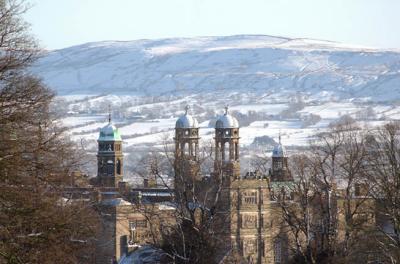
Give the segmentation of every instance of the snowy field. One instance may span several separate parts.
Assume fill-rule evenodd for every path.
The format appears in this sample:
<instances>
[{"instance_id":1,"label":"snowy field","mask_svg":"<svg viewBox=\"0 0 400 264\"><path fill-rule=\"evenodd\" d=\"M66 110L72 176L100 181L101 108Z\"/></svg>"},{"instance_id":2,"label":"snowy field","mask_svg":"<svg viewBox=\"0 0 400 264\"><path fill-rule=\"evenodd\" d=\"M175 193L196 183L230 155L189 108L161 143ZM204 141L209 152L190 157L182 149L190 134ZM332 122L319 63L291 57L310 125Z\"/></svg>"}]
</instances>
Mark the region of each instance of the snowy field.
<instances>
[{"instance_id":1,"label":"snowy field","mask_svg":"<svg viewBox=\"0 0 400 264\"><path fill-rule=\"evenodd\" d=\"M373 126L381 125L388 120L395 120L400 119L400 107L376 104L368 105L347 102L321 102L315 101L305 102L302 109L294 111L298 116L288 118L282 117L281 113L290 108L290 104L285 96L281 103L276 102L276 98L268 103L264 97L262 104L258 102L256 98L245 98L244 101L254 100L253 104L248 103L242 104L236 100L234 96L227 96L226 104L232 104L229 110L232 115L240 114L246 117L250 113L256 113L258 119L240 127L240 143L242 147L250 146L256 137L267 136L276 140L281 133L283 143L288 146L305 146L314 135L325 130L331 123L345 115L358 119L364 116L363 112L372 111L373 116L369 116L367 120L362 120L362 125ZM225 105L216 100L212 101L206 96L191 96L186 98L174 99L166 102L146 103L141 105L140 100L130 101L125 99L121 96L102 96L96 99L98 104L107 103L112 105L113 111L113 121L119 128L126 148L142 145L151 146L161 145L165 140L172 140L176 120L184 112L183 108L187 104L192 107L191 114L199 119L201 139L205 141L212 140L214 135L212 123L218 115L223 113L223 109ZM107 124L108 112L100 114L74 113L62 119L63 124L70 128L69 132L76 141L86 140L94 143L98 136L99 129ZM84 101L72 101L69 107L74 108L78 105L80 109L89 111L91 99ZM314 123L305 125L300 118L312 114L321 117ZM139 120L123 116L127 113L131 113L133 108L136 114L141 116ZM118 108L118 113L113 107L117 107L123 101L131 103L125 108ZM151 118L140 112L144 107ZM169 117L163 118L166 112Z\"/></svg>"},{"instance_id":2,"label":"snowy field","mask_svg":"<svg viewBox=\"0 0 400 264\"><path fill-rule=\"evenodd\" d=\"M112 121L119 128L123 141L123 146L125 157L125 177L130 180L137 176L135 171L141 159L150 153L156 151L163 152L167 143L171 149L174 135L175 122L184 112L184 106L191 105L190 113L199 120L201 145L207 146L213 141L215 132L213 126L218 115L222 114L225 105L231 105L228 111L240 121L240 139L242 170L252 169L249 162L253 155L262 155L269 156L272 148L271 142L277 142L280 134L284 145L293 153L299 148L306 147L315 135L326 130L330 124L336 122L345 116L355 119L361 126L372 128L382 125L391 120L400 120L400 107L394 104L360 103L352 102L348 100L331 102L323 100L301 99L298 94L294 95L277 96L277 94L264 96L247 94L240 95L233 93L225 95L224 101L214 94L192 95L188 97L174 97L162 99L158 98L153 104L148 97L129 96L124 95L98 96L95 101L93 96L75 99L65 98L69 110L61 120L64 125L69 128L68 132L74 141L83 146L93 161L89 170L91 174L95 169L95 156L97 149L97 140L100 128L108 124L108 104L112 110ZM93 112L93 102L99 105L107 105ZM312 123L303 121L311 116L314 118ZM301 101L300 107L296 99Z\"/></svg>"}]
</instances>

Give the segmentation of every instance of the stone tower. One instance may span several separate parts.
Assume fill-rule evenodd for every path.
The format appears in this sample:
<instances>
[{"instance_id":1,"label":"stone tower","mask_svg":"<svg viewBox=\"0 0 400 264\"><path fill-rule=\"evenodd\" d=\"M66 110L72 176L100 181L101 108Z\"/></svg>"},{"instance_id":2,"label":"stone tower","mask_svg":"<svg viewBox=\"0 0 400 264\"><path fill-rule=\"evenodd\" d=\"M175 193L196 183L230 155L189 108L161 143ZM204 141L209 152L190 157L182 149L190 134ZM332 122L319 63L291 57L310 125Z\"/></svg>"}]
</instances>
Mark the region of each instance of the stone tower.
<instances>
[{"instance_id":1,"label":"stone tower","mask_svg":"<svg viewBox=\"0 0 400 264\"><path fill-rule=\"evenodd\" d=\"M225 107L225 113L217 119L215 126L215 155L214 170L214 174L218 174L229 182L231 181L231 178L238 178L240 175L239 148L239 124L236 118L230 115L228 111L228 107Z\"/></svg>"},{"instance_id":2,"label":"stone tower","mask_svg":"<svg viewBox=\"0 0 400 264\"><path fill-rule=\"evenodd\" d=\"M213 186L220 188L219 196L215 210L217 212L214 221L217 234L222 242L219 251L224 252L229 252L232 244L231 235L231 194L230 196L231 183L236 179L240 178L239 145L239 124L237 120L229 114L228 107L225 107L225 113L216 120L215 127L215 152L214 171L212 179Z\"/></svg>"},{"instance_id":3,"label":"stone tower","mask_svg":"<svg viewBox=\"0 0 400 264\"><path fill-rule=\"evenodd\" d=\"M272 167L270 171L271 181L274 182L278 182L293 181L293 180L292 176L288 167L288 159L286 151L284 147L281 142L281 137L279 134L279 142L274 148L272 154Z\"/></svg>"},{"instance_id":4,"label":"stone tower","mask_svg":"<svg viewBox=\"0 0 400 264\"><path fill-rule=\"evenodd\" d=\"M100 134L98 140L98 152L97 154L98 166L97 185L104 187L118 187L119 182L123 182L123 161L122 144L122 140L120 134L118 130L112 123L111 118L111 114L109 114L109 123L100 130Z\"/></svg>"},{"instance_id":5,"label":"stone tower","mask_svg":"<svg viewBox=\"0 0 400 264\"><path fill-rule=\"evenodd\" d=\"M197 120L189 114L189 106L185 106L185 114L180 117L176 122L175 131L175 162L174 166L175 172L175 188L181 187L183 183L184 184L189 186L193 184L194 181L200 179L199 152L199 129Z\"/></svg>"}]
</instances>

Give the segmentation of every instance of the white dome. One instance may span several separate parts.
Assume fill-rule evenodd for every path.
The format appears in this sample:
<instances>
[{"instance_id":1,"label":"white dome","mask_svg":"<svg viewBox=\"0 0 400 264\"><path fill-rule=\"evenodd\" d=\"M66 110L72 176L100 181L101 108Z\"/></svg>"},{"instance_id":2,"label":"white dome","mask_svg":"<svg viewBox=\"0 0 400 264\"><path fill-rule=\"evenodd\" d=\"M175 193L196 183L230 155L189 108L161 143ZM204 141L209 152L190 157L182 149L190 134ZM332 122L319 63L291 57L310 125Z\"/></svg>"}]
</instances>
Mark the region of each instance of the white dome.
<instances>
[{"instance_id":1,"label":"white dome","mask_svg":"<svg viewBox=\"0 0 400 264\"><path fill-rule=\"evenodd\" d=\"M239 124L236 118L229 114L228 111L228 107L226 107L225 110L225 114L219 117L216 122L215 128L239 128Z\"/></svg>"},{"instance_id":2,"label":"white dome","mask_svg":"<svg viewBox=\"0 0 400 264\"><path fill-rule=\"evenodd\" d=\"M188 114L189 107L188 106L184 109L186 110L185 114L180 117L179 118L176 122L176 128L198 128L198 121L192 116Z\"/></svg>"}]
</instances>

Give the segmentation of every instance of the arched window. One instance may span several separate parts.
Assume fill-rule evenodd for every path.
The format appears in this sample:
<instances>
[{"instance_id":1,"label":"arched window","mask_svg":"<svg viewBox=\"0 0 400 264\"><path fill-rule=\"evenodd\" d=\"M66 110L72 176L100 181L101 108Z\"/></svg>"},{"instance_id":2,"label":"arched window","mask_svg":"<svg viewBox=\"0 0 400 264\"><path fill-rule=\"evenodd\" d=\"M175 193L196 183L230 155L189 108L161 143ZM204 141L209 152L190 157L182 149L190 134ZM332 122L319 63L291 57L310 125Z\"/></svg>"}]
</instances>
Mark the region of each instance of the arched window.
<instances>
[{"instance_id":1,"label":"arched window","mask_svg":"<svg viewBox=\"0 0 400 264\"><path fill-rule=\"evenodd\" d=\"M118 158L117 163L117 174L120 175L121 175L121 162Z\"/></svg>"},{"instance_id":2,"label":"arched window","mask_svg":"<svg viewBox=\"0 0 400 264\"><path fill-rule=\"evenodd\" d=\"M196 149L197 151L196 145L197 144L193 142L192 145L192 151L191 155L194 156L198 155L197 154L197 152Z\"/></svg>"},{"instance_id":3,"label":"arched window","mask_svg":"<svg viewBox=\"0 0 400 264\"><path fill-rule=\"evenodd\" d=\"M227 161L228 161L230 157L230 153L229 150L230 152L230 147L229 142L225 142L224 145L224 160Z\"/></svg>"},{"instance_id":4,"label":"arched window","mask_svg":"<svg viewBox=\"0 0 400 264\"><path fill-rule=\"evenodd\" d=\"M107 174L111 176L114 174L114 165L113 161L109 160L107 163Z\"/></svg>"},{"instance_id":5,"label":"arched window","mask_svg":"<svg viewBox=\"0 0 400 264\"><path fill-rule=\"evenodd\" d=\"M184 146L184 151L185 155L190 155L189 148L189 143L185 143Z\"/></svg>"},{"instance_id":6,"label":"arched window","mask_svg":"<svg viewBox=\"0 0 400 264\"><path fill-rule=\"evenodd\" d=\"M107 151L114 151L114 147L112 143L111 143L107 145L106 150Z\"/></svg>"}]
</instances>

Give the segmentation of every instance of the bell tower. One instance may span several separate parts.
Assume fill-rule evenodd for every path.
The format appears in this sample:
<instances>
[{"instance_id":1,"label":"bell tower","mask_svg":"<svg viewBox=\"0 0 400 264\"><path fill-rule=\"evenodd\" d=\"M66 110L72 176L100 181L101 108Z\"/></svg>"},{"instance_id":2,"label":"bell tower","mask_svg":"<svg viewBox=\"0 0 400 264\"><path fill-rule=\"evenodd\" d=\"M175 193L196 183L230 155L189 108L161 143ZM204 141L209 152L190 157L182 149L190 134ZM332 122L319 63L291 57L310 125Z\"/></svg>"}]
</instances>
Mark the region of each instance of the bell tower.
<instances>
[{"instance_id":1,"label":"bell tower","mask_svg":"<svg viewBox=\"0 0 400 264\"><path fill-rule=\"evenodd\" d=\"M272 167L270 171L271 181L274 182L293 181L293 180L292 176L288 167L288 159L285 147L282 145L281 140L281 136L279 133L279 143L275 146L274 147L272 154Z\"/></svg>"},{"instance_id":2,"label":"bell tower","mask_svg":"<svg viewBox=\"0 0 400 264\"><path fill-rule=\"evenodd\" d=\"M231 235L232 211L235 207L232 207L231 200L231 190L232 184L235 180L240 178L239 145L239 124L236 118L229 114L227 105L225 108L225 113L218 118L215 124L215 150L214 171L212 179L214 186L218 186L220 189L219 197L216 206L216 212L218 212L215 219L215 229L218 230L217 234L223 242L222 241L223 246L222 251L226 251L230 249L232 245Z\"/></svg>"},{"instance_id":3,"label":"bell tower","mask_svg":"<svg viewBox=\"0 0 400 264\"><path fill-rule=\"evenodd\" d=\"M230 115L228 111L228 107L226 105L224 115L220 116L216 122L215 127L215 151L214 174L220 174L222 178L228 180L230 183L230 178L234 179L239 178L240 174L239 149L239 124L236 118Z\"/></svg>"},{"instance_id":4,"label":"bell tower","mask_svg":"<svg viewBox=\"0 0 400 264\"><path fill-rule=\"evenodd\" d=\"M175 143L175 160L174 164L175 174L175 186L177 187L183 185L181 184L190 185L195 181L200 179L199 154L199 129L197 120L189 114L190 107L186 105L185 110L185 114L180 117L176 122L175 131L175 135L174 139Z\"/></svg>"},{"instance_id":5,"label":"bell tower","mask_svg":"<svg viewBox=\"0 0 400 264\"><path fill-rule=\"evenodd\" d=\"M98 164L97 185L104 187L118 187L119 182L123 182L123 162L122 141L121 136L119 132L117 127L112 124L111 117L111 113L109 113L108 124L102 128L101 128L98 140L98 149L97 158Z\"/></svg>"}]
</instances>

